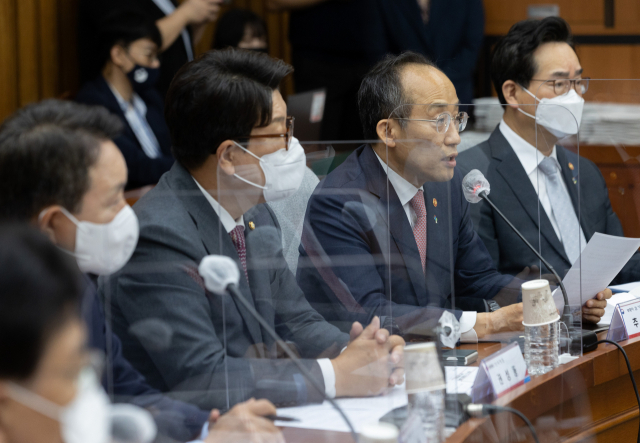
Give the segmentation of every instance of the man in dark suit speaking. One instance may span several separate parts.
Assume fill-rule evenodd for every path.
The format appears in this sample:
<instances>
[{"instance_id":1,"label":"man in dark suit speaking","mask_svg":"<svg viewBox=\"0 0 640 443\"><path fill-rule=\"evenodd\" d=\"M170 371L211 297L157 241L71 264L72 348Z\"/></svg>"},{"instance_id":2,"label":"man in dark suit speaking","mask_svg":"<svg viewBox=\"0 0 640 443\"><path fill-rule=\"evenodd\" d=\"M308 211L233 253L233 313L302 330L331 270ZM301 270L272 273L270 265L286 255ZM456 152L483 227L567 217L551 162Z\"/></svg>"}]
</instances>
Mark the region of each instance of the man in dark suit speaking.
<instances>
[{"instance_id":1,"label":"man in dark suit speaking","mask_svg":"<svg viewBox=\"0 0 640 443\"><path fill-rule=\"evenodd\" d=\"M597 232L619 236L624 235L619 219L612 210L605 181L596 165L557 144L559 138L578 133L584 96L590 83L582 77L583 70L573 47L571 32L566 22L556 16L539 21L525 21L515 24L495 48L492 63L492 79L502 104L506 104L503 119L487 141L462 153L457 164L463 174L472 169L479 169L491 183L491 198L531 244L538 248L562 278L575 262L591 237ZM471 214L475 227L500 272L515 274L524 267L540 263L534 255L487 203L481 202L472 207ZM619 283L640 280L639 257L637 253L616 278ZM589 299L587 306L597 302Z\"/></svg>"},{"instance_id":2,"label":"man in dark suit speaking","mask_svg":"<svg viewBox=\"0 0 640 443\"><path fill-rule=\"evenodd\" d=\"M377 143L361 146L348 159L321 182L309 202L302 237L297 279L311 304L329 320L342 326L355 319L365 321L373 315L382 316L384 326L398 329L404 334L424 332L434 328L453 303L463 339L471 341L487 335L522 328L522 305L518 303L520 280L498 273L483 243L474 231L470 218L470 206L461 193L462 174L455 170L459 133L466 123L466 114L459 112L455 88L446 76L422 56L412 53L405 53L396 57L389 57L374 67L364 79L359 94L360 116L367 139L378 139Z\"/></svg>"},{"instance_id":3,"label":"man in dark suit speaking","mask_svg":"<svg viewBox=\"0 0 640 443\"><path fill-rule=\"evenodd\" d=\"M364 330L360 324L354 325L349 336L328 323L308 304L283 258L278 221L265 202L283 198L296 191L306 168L304 149L293 140L291 119L286 116L286 106L278 88L283 77L291 72L291 67L264 54L232 49L210 52L180 69L167 93L166 116L171 134L176 165L134 207L140 223L140 238L132 258L120 274L101 282L100 288L112 308L114 328L122 340L125 356L158 388L205 407L224 407L252 397L263 397L281 405L323 401L323 397L375 395L388 385L402 382L400 365L404 340L381 329L376 318ZM239 291L281 337L295 345L307 369L325 392L318 392L289 359L278 359L278 346L246 308L234 297L207 292L196 268L207 255L225 255L235 260L240 272ZM158 331L164 332L165 340L158 340Z\"/></svg>"}]
</instances>

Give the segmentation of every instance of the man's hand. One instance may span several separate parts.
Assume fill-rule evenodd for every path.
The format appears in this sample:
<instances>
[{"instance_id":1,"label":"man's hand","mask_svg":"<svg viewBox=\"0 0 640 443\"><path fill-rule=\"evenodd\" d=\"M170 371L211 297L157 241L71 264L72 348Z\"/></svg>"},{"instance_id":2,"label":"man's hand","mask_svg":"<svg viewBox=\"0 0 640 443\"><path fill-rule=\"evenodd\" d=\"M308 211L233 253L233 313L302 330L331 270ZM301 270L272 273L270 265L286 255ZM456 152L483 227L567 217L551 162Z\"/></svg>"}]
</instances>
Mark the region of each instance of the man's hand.
<instances>
[{"instance_id":1,"label":"man's hand","mask_svg":"<svg viewBox=\"0 0 640 443\"><path fill-rule=\"evenodd\" d=\"M215 21L219 13L221 0L185 0L180 7L184 11L188 24L198 24Z\"/></svg>"},{"instance_id":2,"label":"man's hand","mask_svg":"<svg viewBox=\"0 0 640 443\"><path fill-rule=\"evenodd\" d=\"M525 328L522 323L523 319L523 303L518 303L507 306L501 308L496 311L489 313L478 313L474 329L478 337L481 338L494 334L511 331L521 331Z\"/></svg>"},{"instance_id":3,"label":"man's hand","mask_svg":"<svg viewBox=\"0 0 640 443\"><path fill-rule=\"evenodd\" d=\"M592 323L598 323L604 315L606 304L607 306L607 300L612 297L612 291L607 288L597 294L595 298L588 300L582 308L582 317L584 321Z\"/></svg>"},{"instance_id":4,"label":"man's hand","mask_svg":"<svg viewBox=\"0 0 640 443\"><path fill-rule=\"evenodd\" d=\"M354 323L350 335L351 341L343 353L332 361L336 377L336 395L340 397L345 396L362 396L377 395L390 385L401 384L404 378L403 359L404 340L398 336L390 336L386 329L380 329L380 319L376 316L364 330L358 322Z\"/></svg>"},{"instance_id":5,"label":"man's hand","mask_svg":"<svg viewBox=\"0 0 640 443\"><path fill-rule=\"evenodd\" d=\"M227 413L221 416L218 410L212 410L210 417L210 431L204 443L243 443L247 442L256 443L285 443L284 437L272 421L263 417L276 414L276 407L267 400L260 400L250 399L249 401L236 405Z\"/></svg>"}]
</instances>

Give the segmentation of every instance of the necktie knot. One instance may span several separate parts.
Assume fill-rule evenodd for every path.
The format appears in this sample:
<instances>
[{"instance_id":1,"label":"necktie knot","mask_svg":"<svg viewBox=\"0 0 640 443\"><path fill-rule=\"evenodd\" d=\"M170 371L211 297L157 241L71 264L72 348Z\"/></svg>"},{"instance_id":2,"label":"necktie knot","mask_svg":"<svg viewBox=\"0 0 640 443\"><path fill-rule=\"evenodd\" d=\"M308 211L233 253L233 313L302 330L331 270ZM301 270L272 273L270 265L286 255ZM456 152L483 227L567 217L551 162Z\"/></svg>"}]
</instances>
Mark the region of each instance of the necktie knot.
<instances>
[{"instance_id":1,"label":"necktie knot","mask_svg":"<svg viewBox=\"0 0 640 443\"><path fill-rule=\"evenodd\" d=\"M414 197L410 200L410 204L414 210L418 218L422 218L426 217L426 209L424 197L424 193L422 190L418 190Z\"/></svg>"},{"instance_id":2,"label":"necktie knot","mask_svg":"<svg viewBox=\"0 0 640 443\"><path fill-rule=\"evenodd\" d=\"M244 226L237 225L233 230L229 232L231 239L236 249L246 277L248 282L247 263L246 245L244 231Z\"/></svg>"},{"instance_id":3,"label":"necktie knot","mask_svg":"<svg viewBox=\"0 0 640 443\"><path fill-rule=\"evenodd\" d=\"M544 174L550 178L554 177L556 173L559 169L558 165L555 159L551 157L546 157L540 162L539 167Z\"/></svg>"}]
</instances>

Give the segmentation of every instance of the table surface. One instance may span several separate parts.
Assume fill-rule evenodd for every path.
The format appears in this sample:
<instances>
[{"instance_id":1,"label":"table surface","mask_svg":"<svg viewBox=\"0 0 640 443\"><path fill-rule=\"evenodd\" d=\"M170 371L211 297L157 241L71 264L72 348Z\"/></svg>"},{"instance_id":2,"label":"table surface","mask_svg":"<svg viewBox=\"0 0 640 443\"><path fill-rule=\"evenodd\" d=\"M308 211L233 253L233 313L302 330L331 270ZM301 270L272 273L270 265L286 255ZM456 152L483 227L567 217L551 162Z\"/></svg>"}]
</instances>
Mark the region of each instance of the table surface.
<instances>
[{"instance_id":1,"label":"table surface","mask_svg":"<svg viewBox=\"0 0 640 443\"><path fill-rule=\"evenodd\" d=\"M590 441L623 443L635 440L638 432L638 406L622 355L614 345L600 344L597 349L544 375L533 377L531 381L496 400L494 404L511 407L520 411L533 422L541 441ZM511 414L500 414L489 418L471 419L464 423L447 439L446 443L510 441L533 441L528 430L520 419L511 417ZM352 442L351 436L347 433L292 428L282 428L287 442ZM636 378L640 377L640 337L619 343L626 351ZM480 343L472 345L462 345L459 349L476 349L479 354L478 361L473 366L477 366L481 360L508 345L503 343ZM606 339L606 332L600 332L597 338Z\"/></svg>"}]
</instances>

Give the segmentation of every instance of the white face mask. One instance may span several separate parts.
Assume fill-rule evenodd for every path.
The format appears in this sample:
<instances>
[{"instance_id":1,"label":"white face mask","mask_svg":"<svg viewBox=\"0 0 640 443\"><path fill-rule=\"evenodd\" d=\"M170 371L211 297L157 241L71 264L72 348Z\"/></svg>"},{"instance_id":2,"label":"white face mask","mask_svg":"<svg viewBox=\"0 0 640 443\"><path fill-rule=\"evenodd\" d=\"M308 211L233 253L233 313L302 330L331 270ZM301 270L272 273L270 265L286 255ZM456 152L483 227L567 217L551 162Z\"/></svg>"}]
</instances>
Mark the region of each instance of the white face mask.
<instances>
[{"instance_id":1,"label":"white face mask","mask_svg":"<svg viewBox=\"0 0 640 443\"><path fill-rule=\"evenodd\" d=\"M137 217L131 207L126 205L110 223L98 224L85 221L79 221L65 209L61 208L62 212L77 226L74 256L75 256L79 267L82 272L103 275L111 274L119 270L128 262L136 247L139 235L139 226Z\"/></svg>"},{"instance_id":2,"label":"white face mask","mask_svg":"<svg viewBox=\"0 0 640 443\"><path fill-rule=\"evenodd\" d=\"M78 379L78 393L72 402L68 405L63 407L52 402L25 388L13 383L7 383L8 395L16 401L60 423L62 436L65 443L107 443L111 441L110 434L110 428L111 424L109 416L110 403L109 399L99 383L94 370L85 368Z\"/></svg>"},{"instance_id":3,"label":"white face mask","mask_svg":"<svg viewBox=\"0 0 640 443\"><path fill-rule=\"evenodd\" d=\"M563 138L569 135L577 134L580 126L584 103L584 99L578 95L574 89L570 89L568 93L552 98L547 98L539 99L524 87L522 89L541 103L537 107L535 116L528 113L519 108L517 109L524 114L536 120L536 123L544 127L555 136L559 139Z\"/></svg>"},{"instance_id":4,"label":"white face mask","mask_svg":"<svg viewBox=\"0 0 640 443\"><path fill-rule=\"evenodd\" d=\"M306 164L306 158L304 150L299 141L293 136L288 150L284 149L259 157L240 145L234 142L239 148L258 159L265 176L265 185L261 186L236 174L233 175L244 182L263 190L264 197L267 202L280 200L288 197L296 192L302 182L304 176Z\"/></svg>"}]
</instances>

